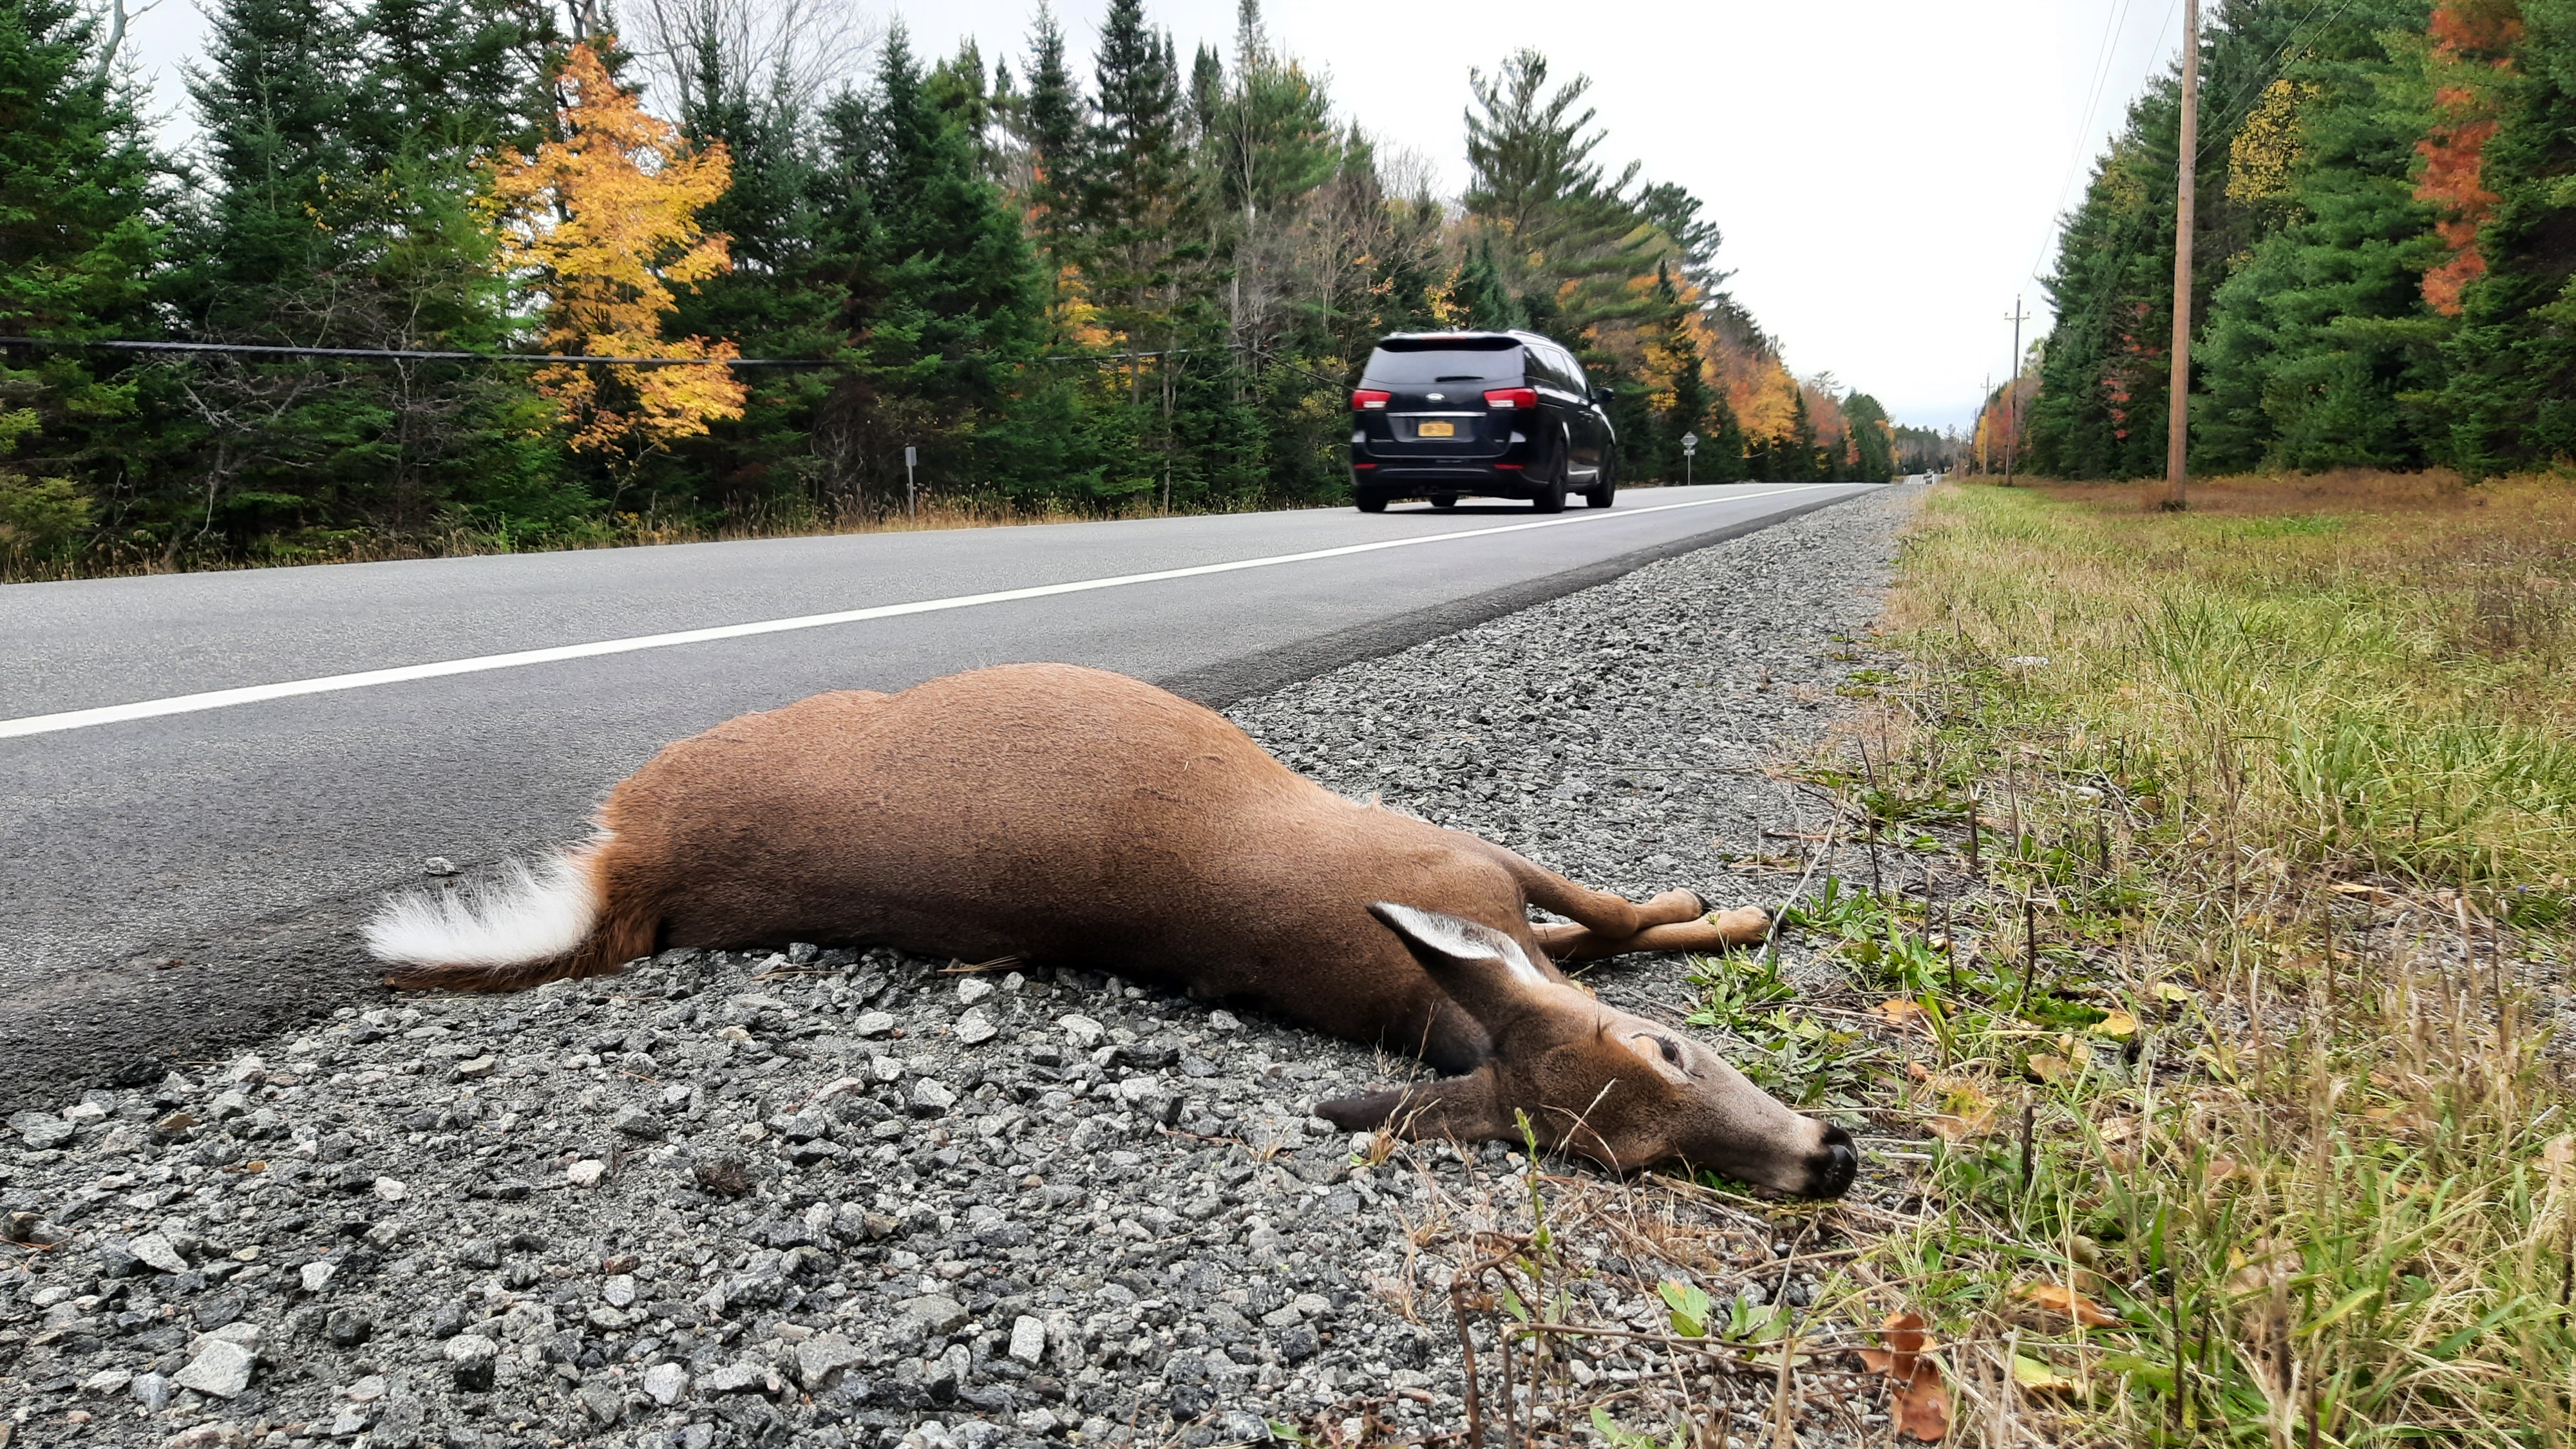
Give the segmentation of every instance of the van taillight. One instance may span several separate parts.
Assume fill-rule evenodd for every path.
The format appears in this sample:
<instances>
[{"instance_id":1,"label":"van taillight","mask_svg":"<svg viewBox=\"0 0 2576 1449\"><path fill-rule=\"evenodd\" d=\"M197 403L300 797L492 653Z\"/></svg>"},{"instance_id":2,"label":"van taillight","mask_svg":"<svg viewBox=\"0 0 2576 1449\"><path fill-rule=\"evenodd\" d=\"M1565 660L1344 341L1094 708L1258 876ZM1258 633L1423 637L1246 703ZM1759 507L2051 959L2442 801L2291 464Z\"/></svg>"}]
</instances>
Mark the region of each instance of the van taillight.
<instances>
[{"instance_id":1,"label":"van taillight","mask_svg":"<svg viewBox=\"0 0 2576 1449\"><path fill-rule=\"evenodd\" d=\"M1496 409L1535 408L1538 404L1537 392L1529 387L1487 391L1484 396L1489 407Z\"/></svg>"},{"instance_id":2,"label":"van taillight","mask_svg":"<svg viewBox=\"0 0 2576 1449\"><path fill-rule=\"evenodd\" d=\"M1355 410L1385 409L1391 398L1391 393L1385 391L1361 389L1351 393L1351 407Z\"/></svg>"}]
</instances>

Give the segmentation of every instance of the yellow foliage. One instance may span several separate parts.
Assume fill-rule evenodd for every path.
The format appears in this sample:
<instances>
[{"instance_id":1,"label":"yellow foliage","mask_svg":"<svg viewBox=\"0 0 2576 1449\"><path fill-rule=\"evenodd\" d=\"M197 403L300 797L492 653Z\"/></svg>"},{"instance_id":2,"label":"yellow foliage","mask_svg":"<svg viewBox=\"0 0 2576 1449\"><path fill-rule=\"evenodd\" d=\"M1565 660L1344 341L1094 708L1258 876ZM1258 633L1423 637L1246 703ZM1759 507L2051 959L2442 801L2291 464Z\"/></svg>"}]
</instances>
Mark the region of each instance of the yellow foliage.
<instances>
[{"instance_id":1,"label":"yellow foliage","mask_svg":"<svg viewBox=\"0 0 2576 1449\"><path fill-rule=\"evenodd\" d=\"M575 45L560 76L573 98L558 114L563 140L545 142L532 157L508 148L493 165L493 200L500 237L498 264L504 271L531 276L548 298L545 349L575 356L726 358L739 356L731 341L662 338L660 323L676 306L672 285L692 285L730 269L726 237L702 232L696 214L721 196L729 183L729 157L720 143L692 153L671 124L643 112L636 95L619 87L590 45ZM534 380L575 428L571 446L591 452L633 446L648 450L706 432L712 421L740 416L746 391L725 366L548 367Z\"/></svg>"},{"instance_id":2,"label":"yellow foliage","mask_svg":"<svg viewBox=\"0 0 2576 1449\"><path fill-rule=\"evenodd\" d=\"M2231 144L2227 194L2233 200L2254 201L2286 195L2302 149L2297 113L2301 105L2321 92L2317 84L2284 78L2273 80Z\"/></svg>"}]
</instances>

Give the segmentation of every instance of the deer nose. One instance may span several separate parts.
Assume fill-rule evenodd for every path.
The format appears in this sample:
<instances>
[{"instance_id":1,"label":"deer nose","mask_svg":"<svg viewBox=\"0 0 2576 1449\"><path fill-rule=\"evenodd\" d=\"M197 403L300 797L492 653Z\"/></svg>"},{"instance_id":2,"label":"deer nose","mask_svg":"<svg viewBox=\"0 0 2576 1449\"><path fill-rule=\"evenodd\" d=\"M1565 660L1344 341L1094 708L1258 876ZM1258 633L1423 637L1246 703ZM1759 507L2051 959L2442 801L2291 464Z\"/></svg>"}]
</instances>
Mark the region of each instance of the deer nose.
<instances>
[{"instance_id":1,"label":"deer nose","mask_svg":"<svg viewBox=\"0 0 2576 1449\"><path fill-rule=\"evenodd\" d=\"M1823 1129L1821 1149L1810 1167L1809 1179L1803 1195L1819 1198L1838 1198L1848 1191L1856 1176L1859 1160L1855 1145L1849 1133L1838 1126L1826 1124Z\"/></svg>"}]
</instances>

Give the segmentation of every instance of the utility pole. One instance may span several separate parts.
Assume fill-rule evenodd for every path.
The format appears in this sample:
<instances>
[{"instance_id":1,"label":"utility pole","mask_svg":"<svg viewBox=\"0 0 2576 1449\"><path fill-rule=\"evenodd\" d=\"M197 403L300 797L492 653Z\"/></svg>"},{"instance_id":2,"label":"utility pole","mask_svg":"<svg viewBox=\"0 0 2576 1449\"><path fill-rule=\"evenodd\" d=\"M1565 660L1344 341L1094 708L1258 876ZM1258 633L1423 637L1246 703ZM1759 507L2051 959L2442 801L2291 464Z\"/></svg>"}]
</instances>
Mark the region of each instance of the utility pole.
<instances>
[{"instance_id":1,"label":"utility pole","mask_svg":"<svg viewBox=\"0 0 2576 1449\"><path fill-rule=\"evenodd\" d=\"M2189 355L2191 339L2196 162L2199 89L2198 0L2184 0L2183 76L2178 157L2177 221L2175 249L2171 377L2169 387L2168 460L2168 496L2161 506L2176 512L2186 507Z\"/></svg>"},{"instance_id":2,"label":"utility pole","mask_svg":"<svg viewBox=\"0 0 2576 1449\"><path fill-rule=\"evenodd\" d=\"M2007 393L2007 412L2009 432L2006 441L2006 487L2013 486L2016 461L2019 425L2018 412L2018 377L2023 365L2020 340L2022 324L2028 319L2021 296L2017 295L2015 310L2007 319L2013 323L2013 339L2012 366L2008 372Z\"/></svg>"},{"instance_id":3,"label":"utility pole","mask_svg":"<svg viewBox=\"0 0 2576 1449\"><path fill-rule=\"evenodd\" d=\"M1971 441L1976 453L1976 475L1982 477L1991 476L1990 462L1991 440L1990 431L1985 424L1985 410L1992 391L1990 374L1984 381L1981 393L1981 409Z\"/></svg>"}]
</instances>

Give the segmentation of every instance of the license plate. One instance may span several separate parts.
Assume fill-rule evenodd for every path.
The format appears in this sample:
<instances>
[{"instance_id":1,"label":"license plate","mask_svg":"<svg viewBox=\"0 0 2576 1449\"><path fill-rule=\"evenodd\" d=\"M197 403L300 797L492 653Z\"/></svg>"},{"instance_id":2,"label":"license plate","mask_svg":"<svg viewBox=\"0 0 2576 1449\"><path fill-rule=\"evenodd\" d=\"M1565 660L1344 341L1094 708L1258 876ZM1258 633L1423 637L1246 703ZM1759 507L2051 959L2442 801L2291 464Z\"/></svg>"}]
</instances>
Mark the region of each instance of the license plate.
<instances>
[{"instance_id":1,"label":"license plate","mask_svg":"<svg viewBox=\"0 0 2576 1449\"><path fill-rule=\"evenodd\" d=\"M1442 420L1426 420L1418 424L1417 436L1423 438L1451 438L1456 436L1456 428L1454 422Z\"/></svg>"}]
</instances>

